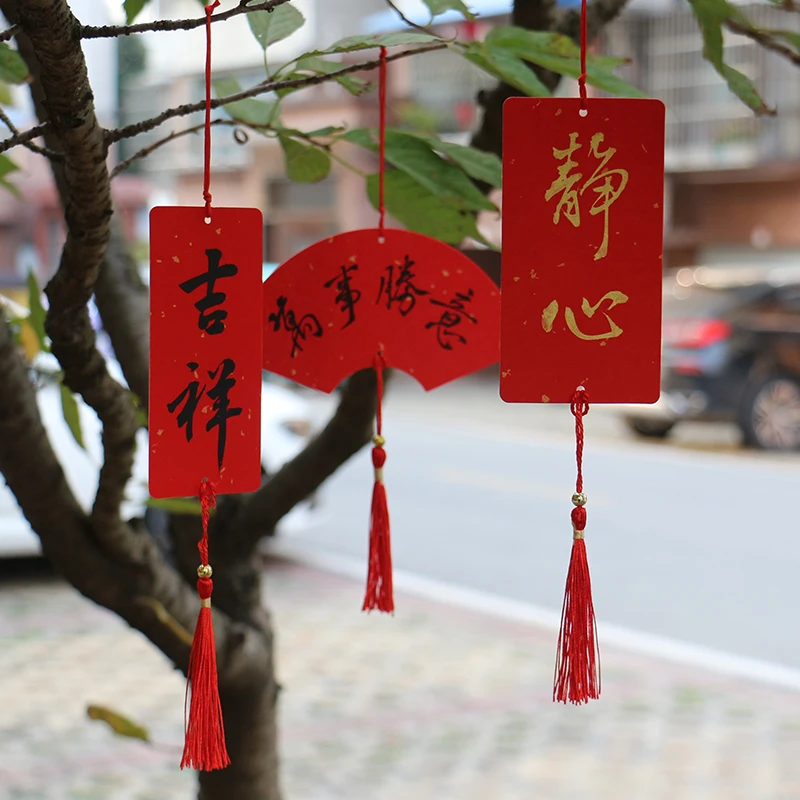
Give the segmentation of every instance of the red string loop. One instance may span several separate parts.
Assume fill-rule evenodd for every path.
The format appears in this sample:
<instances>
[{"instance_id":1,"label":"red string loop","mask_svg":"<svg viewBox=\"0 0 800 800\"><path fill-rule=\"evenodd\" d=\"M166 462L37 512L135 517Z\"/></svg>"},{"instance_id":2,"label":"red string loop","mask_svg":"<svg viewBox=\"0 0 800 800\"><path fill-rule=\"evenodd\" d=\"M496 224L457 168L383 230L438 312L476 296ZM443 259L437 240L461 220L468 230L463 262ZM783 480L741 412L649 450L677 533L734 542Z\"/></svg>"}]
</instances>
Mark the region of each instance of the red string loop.
<instances>
[{"instance_id":1,"label":"red string loop","mask_svg":"<svg viewBox=\"0 0 800 800\"><path fill-rule=\"evenodd\" d=\"M381 46L380 51L379 84L379 197L379 229L382 235L385 227L385 151L386 129L386 81L387 71L386 48Z\"/></svg>"},{"instance_id":2,"label":"red string loop","mask_svg":"<svg viewBox=\"0 0 800 800\"><path fill-rule=\"evenodd\" d=\"M583 387L579 387L575 392L570 405L571 411L575 418L576 444L577 477L576 482L576 492L581 493L583 489L582 461L584 444L584 431L583 418L589 411L588 395Z\"/></svg>"},{"instance_id":3,"label":"red string loop","mask_svg":"<svg viewBox=\"0 0 800 800\"><path fill-rule=\"evenodd\" d=\"M373 360L373 367L376 374L377 390L376 425L376 434L382 437L382 410L384 387L384 381L383 372L386 367L386 363L383 357L382 353L378 352Z\"/></svg>"},{"instance_id":4,"label":"red string loop","mask_svg":"<svg viewBox=\"0 0 800 800\"><path fill-rule=\"evenodd\" d=\"M205 204L205 218L210 220L212 196L210 192L211 137L211 17L215 8L220 5L220 0L215 0L210 4L205 6L206 22L206 52L205 75L205 110L204 133L204 172L203 197Z\"/></svg>"},{"instance_id":5,"label":"red string loop","mask_svg":"<svg viewBox=\"0 0 800 800\"><path fill-rule=\"evenodd\" d=\"M586 89L587 69L587 48L588 44L587 13L587 0L582 0L581 5L580 38L580 51L581 73L578 79L578 83L581 103L580 106L581 111L586 112L586 107L587 93Z\"/></svg>"},{"instance_id":6,"label":"red string loop","mask_svg":"<svg viewBox=\"0 0 800 800\"><path fill-rule=\"evenodd\" d=\"M208 565L209 561L208 550L208 530L211 510L216 506L216 492L214 483L210 480L204 479L201 483L199 493L199 498L201 503L202 521L202 536L198 544L198 548L201 558L201 564Z\"/></svg>"}]
</instances>

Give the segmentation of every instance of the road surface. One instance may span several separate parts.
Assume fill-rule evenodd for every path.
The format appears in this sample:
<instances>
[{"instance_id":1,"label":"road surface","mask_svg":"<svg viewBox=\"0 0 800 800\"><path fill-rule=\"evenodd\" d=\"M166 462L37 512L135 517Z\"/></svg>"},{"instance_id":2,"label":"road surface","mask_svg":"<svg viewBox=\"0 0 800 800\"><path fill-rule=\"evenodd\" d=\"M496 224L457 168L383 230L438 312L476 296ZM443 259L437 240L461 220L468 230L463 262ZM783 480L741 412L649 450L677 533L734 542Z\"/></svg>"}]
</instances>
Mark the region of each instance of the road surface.
<instances>
[{"instance_id":1,"label":"road surface","mask_svg":"<svg viewBox=\"0 0 800 800\"><path fill-rule=\"evenodd\" d=\"M597 615L602 622L800 669L800 629L797 622L800 547L793 501L800 483L800 460L636 443L602 435L592 438L592 418L587 418L585 489L588 495L587 541ZM575 457L569 422L546 432L496 425L490 415L422 414L423 404L397 402L385 418L388 459L385 474L391 515L394 567L442 582L560 611L571 543L570 510L575 477ZM372 470L366 450L340 470L323 489L325 524L301 536L298 544L366 561Z\"/></svg>"}]
</instances>

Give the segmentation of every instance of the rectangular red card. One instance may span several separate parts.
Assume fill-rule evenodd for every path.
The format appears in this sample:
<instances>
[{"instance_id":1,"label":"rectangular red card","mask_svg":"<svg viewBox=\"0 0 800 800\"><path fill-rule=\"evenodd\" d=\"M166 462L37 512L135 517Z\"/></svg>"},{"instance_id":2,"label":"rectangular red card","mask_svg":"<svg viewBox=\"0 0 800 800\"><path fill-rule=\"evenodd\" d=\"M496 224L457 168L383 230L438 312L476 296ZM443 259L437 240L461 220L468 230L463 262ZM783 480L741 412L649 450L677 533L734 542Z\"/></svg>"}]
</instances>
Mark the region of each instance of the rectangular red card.
<instances>
[{"instance_id":1,"label":"rectangular red card","mask_svg":"<svg viewBox=\"0 0 800 800\"><path fill-rule=\"evenodd\" d=\"M580 115L580 99L511 98L504 104L501 330L501 397L508 402L569 402L578 386L585 386L590 403L655 402L660 394L660 371L665 108L661 101L645 99L588 99L585 117Z\"/></svg>"},{"instance_id":2,"label":"rectangular red card","mask_svg":"<svg viewBox=\"0 0 800 800\"><path fill-rule=\"evenodd\" d=\"M150 213L150 296L149 491L154 498L197 496L202 479L213 480L218 493L254 491L261 483L261 439L260 432L262 369L262 216L259 210L248 208L213 208L207 225L204 207L156 207Z\"/></svg>"}]
</instances>

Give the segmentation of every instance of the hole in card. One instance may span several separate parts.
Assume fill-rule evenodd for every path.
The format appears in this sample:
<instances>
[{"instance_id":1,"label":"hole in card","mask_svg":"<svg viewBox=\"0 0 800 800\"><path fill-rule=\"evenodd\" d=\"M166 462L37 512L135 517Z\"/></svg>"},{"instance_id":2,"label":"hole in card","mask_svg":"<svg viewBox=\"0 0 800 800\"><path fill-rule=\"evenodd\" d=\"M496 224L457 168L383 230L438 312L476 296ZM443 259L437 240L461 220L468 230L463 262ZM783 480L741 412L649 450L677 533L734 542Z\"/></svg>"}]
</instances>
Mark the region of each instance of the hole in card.
<instances>
[{"instance_id":1,"label":"hole in card","mask_svg":"<svg viewBox=\"0 0 800 800\"><path fill-rule=\"evenodd\" d=\"M384 244L386 240L384 236L382 235L381 234L378 238L378 243L380 244Z\"/></svg>"},{"instance_id":2,"label":"hole in card","mask_svg":"<svg viewBox=\"0 0 800 800\"><path fill-rule=\"evenodd\" d=\"M588 116L588 110L582 107L579 111L579 116L584 117Z\"/></svg>"},{"instance_id":3,"label":"hole in card","mask_svg":"<svg viewBox=\"0 0 800 800\"><path fill-rule=\"evenodd\" d=\"M209 225L212 221L211 217L205 217L204 220L205 224Z\"/></svg>"}]
</instances>

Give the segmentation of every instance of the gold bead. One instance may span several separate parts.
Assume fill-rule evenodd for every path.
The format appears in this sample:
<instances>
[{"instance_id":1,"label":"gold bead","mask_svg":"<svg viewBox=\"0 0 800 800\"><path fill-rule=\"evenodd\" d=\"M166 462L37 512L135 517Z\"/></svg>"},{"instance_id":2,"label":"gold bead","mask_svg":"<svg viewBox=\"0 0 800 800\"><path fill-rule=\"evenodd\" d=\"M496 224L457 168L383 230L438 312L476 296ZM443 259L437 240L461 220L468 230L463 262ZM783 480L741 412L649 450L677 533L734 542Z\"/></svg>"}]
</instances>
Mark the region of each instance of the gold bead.
<instances>
[{"instance_id":1,"label":"gold bead","mask_svg":"<svg viewBox=\"0 0 800 800\"><path fill-rule=\"evenodd\" d=\"M213 574L213 568L209 565L200 565L197 569L197 574L199 578L211 578Z\"/></svg>"},{"instance_id":2,"label":"gold bead","mask_svg":"<svg viewBox=\"0 0 800 800\"><path fill-rule=\"evenodd\" d=\"M586 505L588 499L585 493L582 492L573 494L572 499L573 504L577 507Z\"/></svg>"},{"instance_id":3,"label":"gold bead","mask_svg":"<svg viewBox=\"0 0 800 800\"><path fill-rule=\"evenodd\" d=\"M385 444L385 438L380 435L374 435L373 438L373 442L375 446L379 447L383 447Z\"/></svg>"}]
</instances>

